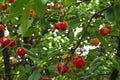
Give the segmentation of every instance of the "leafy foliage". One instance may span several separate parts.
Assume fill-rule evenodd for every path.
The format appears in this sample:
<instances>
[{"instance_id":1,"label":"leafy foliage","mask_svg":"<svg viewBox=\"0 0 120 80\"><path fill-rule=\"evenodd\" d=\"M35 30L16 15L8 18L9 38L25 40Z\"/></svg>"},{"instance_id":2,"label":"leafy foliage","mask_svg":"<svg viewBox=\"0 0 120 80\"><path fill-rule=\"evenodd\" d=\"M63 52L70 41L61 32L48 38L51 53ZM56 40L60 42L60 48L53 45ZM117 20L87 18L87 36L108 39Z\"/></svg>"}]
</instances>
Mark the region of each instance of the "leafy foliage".
<instances>
[{"instance_id":1,"label":"leafy foliage","mask_svg":"<svg viewBox=\"0 0 120 80\"><path fill-rule=\"evenodd\" d=\"M120 3L116 4L118 0L114 0L114 2L110 0L74 0L16 0L12 3L8 3L8 1L6 0L1 0L0 4L5 3L7 4L8 8L5 10L0 9L0 21L5 27L4 33L8 30L9 34L6 36L13 39L17 42L17 45L13 48L6 48L9 50L10 54L11 76L12 80L39 80L43 77L46 76L54 80L54 79L63 80L101 80L106 77L108 78L110 74L113 67L120 71L120 58L115 55L118 45L117 40L119 36L120 32L120 15L119 17L120 12L119 7L120 9ZM72 59L68 60L66 58L67 56L71 56L72 57L76 55L79 55L83 57L85 62L84 66L80 69L76 69L72 63ZM66 62L68 61L68 63L72 69L72 71L64 74L65 75L61 75L57 70L57 64L60 62ZM0 72L1 80L4 78L4 64L2 52L3 47L1 45L0 50ZM64 31L60 30L54 28L54 23L56 23L57 22L66 22L68 23L67 30ZM113 30L109 30L109 32L107 36L101 36L99 31L101 28L106 26L107 25L111 25L112 29ZM16 54L16 52L17 47L18 47L24 47L26 51L25 57L21 58ZM100 41L98 46L92 46L90 42L92 38L96 38ZM70 54L76 45L77 44L79 45L72 56ZM55 7L59 4L63 4L63 8L59 10ZM35 12L34 17L30 17L30 11L31 9ZM16 63L12 63L12 58L16 58L18 60ZM50 5L50 9L46 9L48 4ZM83 36L82 41L81 39L80 43L77 43L81 38ZM98 12L99 12L100 10L101 12L94 16L92 16ZM116 77L120 80L120 77ZM88 26L86 25L90 22ZM101 10L106 9L103 11ZM71 18L69 17L72 16ZM0 33L1 35L1 30Z\"/></svg>"}]
</instances>

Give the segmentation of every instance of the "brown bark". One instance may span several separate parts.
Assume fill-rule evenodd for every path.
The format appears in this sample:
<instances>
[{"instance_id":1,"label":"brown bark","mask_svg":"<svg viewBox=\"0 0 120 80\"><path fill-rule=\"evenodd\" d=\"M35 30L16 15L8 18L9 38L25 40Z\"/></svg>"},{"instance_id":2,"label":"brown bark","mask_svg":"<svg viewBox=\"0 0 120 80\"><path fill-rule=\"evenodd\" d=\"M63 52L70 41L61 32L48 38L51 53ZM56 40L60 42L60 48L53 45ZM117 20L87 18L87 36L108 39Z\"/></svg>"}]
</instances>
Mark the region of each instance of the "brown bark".
<instances>
[{"instance_id":1,"label":"brown bark","mask_svg":"<svg viewBox=\"0 0 120 80\"><path fill-rule=\"evenodd\" d=\"M4 80L11 80L10 69L9 54L9 51L8 50L10 49L2 47L5 49L2 50L4 62L5 69L5 73L4 76L5 76ZM1 39L4 35L4 32L2 31L0 31L0 37Z\"/></svg>"}]
</instances>

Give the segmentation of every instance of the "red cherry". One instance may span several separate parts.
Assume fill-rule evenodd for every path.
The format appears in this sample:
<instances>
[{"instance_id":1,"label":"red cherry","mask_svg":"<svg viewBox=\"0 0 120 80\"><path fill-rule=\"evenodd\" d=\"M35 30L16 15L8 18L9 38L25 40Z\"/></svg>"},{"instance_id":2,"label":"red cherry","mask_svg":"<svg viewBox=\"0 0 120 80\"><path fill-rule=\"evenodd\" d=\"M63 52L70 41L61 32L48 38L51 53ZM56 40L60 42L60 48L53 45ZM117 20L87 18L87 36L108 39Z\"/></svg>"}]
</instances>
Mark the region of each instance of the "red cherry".
<instances>
[{"instance_id":1,"label":"red cherry","mask_svg":"<svg viewBox=\"0 0 120 80\"><path fill-rule=\"evenodd\" d=\"M71 72L72 70L73 69L69 67L67 71L67 72Z\"/></svg>"},{"instance_id":2,"label":"red cherry","mask_svg":"<svg viewBox=\"0 0 120 80\"><path fill-rule=\"evenodd\" d=\"M15 1L13 0L8 0L9 3L13 3Z\"/></svg>"},{"instance_id":3,"label":"red cherry","mask_svg":"<svg viewBox=\"0 0 120 80\"><path fill-rule=\"evenodd\" d=\"M10 39L6 37L2 37L0 40L2 46L6 46L10 43Z\"/></svg>"},{"instance_id":4,"label":"red cherry","mask_svg":"<svg viewBox=\"0 0 120 80\"><path fill-rule=\"evenodd\" d=\"M66 60L70 60L70 56L68 56L67 55Z\"/></svg>"},{"instance_id":5,"label":"red cherry","mask_svg":"<svg viewBox=\"0 0 120 80\"><path fill-rule=\"evenodd\" d=\"M84 63L84 60L82 56L74 56L73 61L72 62L74 66L78 69L83 67Z\"/></svg>"},{"instance_id":6,"label":"red cherry","mask_svg":"<svg viewBox=\"0 0 120 80\"><path fill-rule=\"evenodd\" d=\"M65 64L64 62L60 62L59 64L58 62L57 68L60 73L62 69ZM70 65L66 65L63 70L62 73L63 74L67 72L68 72L69 66Z\"/></svg>"},{"instance_id":7,"label":"red cherry","mask_svg":"<svg viewBox=\"0 0 120 80\"><path fill-rule=\"evenodd\" d=\"M69 15L69 20L72 20L73 18L72 14L70 17Z\"/></svg>"},{"instance_id":8,"label":"red cherry","mask_svg":"<svg viewBox=\"0 0 120 80\"><path fill-rule=\"evenodd\" d=\"M107 36L109 33L109 29L105 27L104 27L100 29L100 34L103 36Z\"/></svg>"},{"instance_id":9,"label":"red cherry","mask_svg":"<svg viewBox=\"0 0 120 80\"><path fill-rule=\"evenodd\" d=\"M3 9L1 10L6 10L7 9L7 5L3 3L1 7Z\"/></svg>"},{"instance_id":10,"label":"red cherry","mask_svg":"<svg viewBox=\"0 0 120 80\"><path fill-rule=\"evenodd\" d=\"M51 80L47 77L42 77L42 80Z\"/></svg>"},{"instance_id":11,"label":"red cherry","mask_svg":"<svg viewBox=\"0 0 120 80\"><path fill-rule=\"evenodd\" d=\"M106 25L105 27L110 30L112 30L112 26L110 25Z\"/></svg>"},{"instance_id":12,"label":"red cherry","mask_svg":"<svg viewBox=\"0 0 120 80\"><path fill-rule=\"evenodd\" d=\"M50 9L51 7L51 5L47 5L47 9Z\"/></svg>"},{"instance_id":13,"label":"red cherry","mask_svg":"<svg viewBox=\"0 0 120 80\"><path fill-rule=\"evenodd\" d=\"M56 29L60 29L60 22L58 22L54 24L54 28Z\"/></svg>"},{"instance_id":14,"label":"red cherry","mask_svg":"<svg viewBox=\"0 0 120 80\"><path fill-rule=\"evenodd\" d=\"M57 7L58 11L59 10L63 8L63 5L62 4L58 4Z\"/></svg>"},{"instance_id":15,"label":"red cherry","mask_svg":"<svg viewBox=\"0 0 120 80\"><path fill-rule=\"evenodd\" d=\"M4 25L2 24L0 24L0 30L1 32L4 28Z\"/></svg>"},{"instance_id":16,"label":"red cherry","mask_svg":"<svg viewBox=\"0 0 120 80\"><path fill-rule=\"evenodd\" d=\"M19 56L22 58L25 54L26 52L24 48L20 47L19 46L16 50L16 52L18 55Z\"/></svg>"},{"instance_id":17,"label":"red cherry","mask_svg":"<svg viewBox=\"0 0 120 80\"><path fill-rule=\"evenodd\" d=\"M35 17L36 15L35 11L32 9L30 9L29 17L30 16L31 17Z\"/></svg>"},{"instance_id":18,"label":"red cherry","mask_svg":"<svg viewBox=\"0 0 120 80\"><path fill-rule=\"evenodd\" d=\"M62 22L61 27L60 29L64 31L65 31L68 25L67 22Z\"/></svg>"},{"instance_id":19,"label":"red cherry","mask_svg":"<svg viewBox=\"0 0 120 80\"><path fill-rule=\"evenodd\" d=\"M11 44L8 46L13 47L16 45L16 41L12 39L11 40Z\"/></svg>"}]
</instances>

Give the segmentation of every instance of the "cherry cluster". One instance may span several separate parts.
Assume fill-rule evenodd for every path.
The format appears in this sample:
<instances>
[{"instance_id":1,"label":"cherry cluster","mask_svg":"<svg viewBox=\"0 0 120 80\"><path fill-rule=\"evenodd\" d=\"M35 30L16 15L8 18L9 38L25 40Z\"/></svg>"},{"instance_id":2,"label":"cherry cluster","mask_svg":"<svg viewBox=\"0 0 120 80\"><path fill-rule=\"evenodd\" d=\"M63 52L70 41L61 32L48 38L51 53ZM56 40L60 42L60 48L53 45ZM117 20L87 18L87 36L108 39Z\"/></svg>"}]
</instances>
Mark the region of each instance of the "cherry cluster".
<instances>
[{"instance_id":1,"label":"cherry cluster","mask_svg":"<svg viewBox=\"0 0 120 80\"><path fill-rule=\"evenodd\" d=\"M68 23L66 22L58 22L54 23L54 28L60 30L65 31L67 29Z\"/></svg>"},{"instance_id":2,"label":"cherry cluster","mask_svg":"<svg viewBox=\"0 0 120 80\"><path fill-rule=\"evenodd\" d=\"M65 65L65 62L60 62L59 64L58 62L57 68L58 72L64 74L65 73L73 71L72 70L72 68L68 65L69 64ZM72 60L72 64L78 69L82 68L84 65L84 60L82 56L74 56ZM67 58L67 60L68 60L68 59Z\"/></svg>"},{"instance_id":3,"label":"cherry cluster","mask_svg":"<svg viewBox=\"0 0 120 80\"><path fill-rule=\"evenodd\" d=\"M106 25L106 26L102 28L98 31L97 29L96 32L99 32L101 36L107 36L108 35L110 30L112 30L112 27L110 25ZM91 44L94 46L98 46L99 42L99 39L98 38L95 38L91 39Z\"/></svg>"},{"instance_id":4,"label":"cherry cluster","mask_svg":"<svg viewBox=\"0 0 120 80\"><path fill-rule=\"evenodd\" d=\"M12 48L16 46L16 41L7 37L2 37L0 40L1 46L5 47L8 46ZM17 55L21 57L22 58L25 54L26 52L24 48L20 47L19 46L16 50ZM3 24L0 24L0 31L3 31L5 27L4 26Z\"/></svg>"}]
</instances>

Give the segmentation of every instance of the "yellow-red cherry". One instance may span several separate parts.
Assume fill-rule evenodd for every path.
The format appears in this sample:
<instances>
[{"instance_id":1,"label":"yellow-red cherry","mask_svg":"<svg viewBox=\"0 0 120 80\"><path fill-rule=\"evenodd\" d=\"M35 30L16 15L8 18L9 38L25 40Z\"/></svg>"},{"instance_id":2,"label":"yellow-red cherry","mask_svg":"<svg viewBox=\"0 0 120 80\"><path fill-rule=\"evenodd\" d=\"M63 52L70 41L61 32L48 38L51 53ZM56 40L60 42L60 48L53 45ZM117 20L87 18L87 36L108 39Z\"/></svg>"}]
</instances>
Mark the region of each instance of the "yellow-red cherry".
<instances>
[{"instance_id":1,"label":"yellow-red cherry","mask_svg":"<svg viewBox=\"0 0 120 80\"><path fill-rule=\"evenodd\" d=\"M63 5L62 4L58 4L57 7L58 11L59 10L63 8Z\"/></svg>"},{"instance_id":2,"label":"yellow-red cherry","mask_svg":"<svg viewBox=\"0 0 120 80\"><path fill-rule=\"evenodd\" d=\"M92 40L91 38L91 43L93 46L97 46L99 43L99 39L97 38L93 38Z\"/></svg>"},{"instance_id":3,"label":"yellow-red cherry","mask_svg":"<svg viewBox=\"0 0 120 80\"><path fill-rule=\"evenodd\" d=\"M29 17L30 16L31 17L35 17L36 15L35 11L32 9L30 9Z\"/></svg>"}]
</instances>

